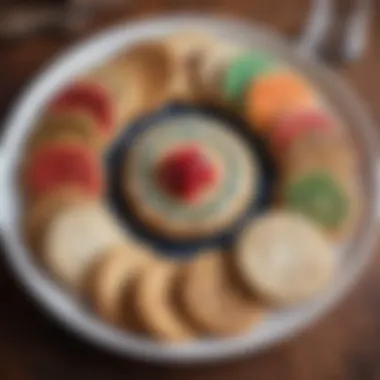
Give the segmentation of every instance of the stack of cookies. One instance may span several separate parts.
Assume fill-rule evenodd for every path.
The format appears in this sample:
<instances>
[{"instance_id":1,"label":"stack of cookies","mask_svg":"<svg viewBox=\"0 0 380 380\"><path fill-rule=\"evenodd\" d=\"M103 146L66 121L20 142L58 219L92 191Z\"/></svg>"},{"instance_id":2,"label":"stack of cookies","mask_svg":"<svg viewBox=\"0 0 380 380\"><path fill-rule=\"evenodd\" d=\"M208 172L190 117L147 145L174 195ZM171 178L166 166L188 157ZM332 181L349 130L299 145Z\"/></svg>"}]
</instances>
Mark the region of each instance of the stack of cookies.
<instances>
[{"instance_id":1,"label":"stack of cookies","mask_svg":"<svg viewBox=\"0 0 380 380\"><path fill-rule=\"evenodd\" d=\"M23 224L26 242L40 262L64 285L105 320L121 329L167 342L181 342L206 336L224 337L242 334L254 328L272 308L290 307L318 296L331 284L338 263L332 246L351 237L361 216L362 203L355 150L347 135L343 122L329 109L320 93L301 75L277 58L265 52L234 45L202 33L182 33L139 42L96 68L75 78L52 97L29 137L20 169L25 201ZM114 142L140 118L172 102L199 105L209 104L234 112L244 119L250 136L262 139L277 165L277 185L271 207L262 214L254 213L236 233L228 247L215 243L209 250L197 249L187 262L157 253L152 243L140 240L118 220L106 203L107 177L104 161ZM122 192L134 219L156 234L181 242L214 236L234 227L258 195L262 166L255 148L230 126L217 118L179 115L154 124L134 138L132 147L124 154Z\"/></svg>"}]
</instances>

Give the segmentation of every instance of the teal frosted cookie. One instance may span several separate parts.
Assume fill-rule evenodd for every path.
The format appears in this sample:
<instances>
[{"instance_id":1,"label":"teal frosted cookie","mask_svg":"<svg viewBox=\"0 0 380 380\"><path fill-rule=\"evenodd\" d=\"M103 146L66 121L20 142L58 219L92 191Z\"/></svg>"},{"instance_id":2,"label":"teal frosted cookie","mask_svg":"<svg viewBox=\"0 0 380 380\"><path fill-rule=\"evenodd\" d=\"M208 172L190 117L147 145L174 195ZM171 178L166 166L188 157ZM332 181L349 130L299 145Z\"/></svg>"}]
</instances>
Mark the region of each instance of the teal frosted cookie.
<instances>
[{"instance_id":1,"label":"teal frosted cookie","mask_svg":"<svg viewBox=\"0 0 380 380\"><path fill-rule=\"evenodd\" d=\"M253 79L272 70L278 65L273 58L262 52L256 51L258 52L249 52L239 56L233 61L227 69L224 82L224 93L226 100L236 104L241 104L243 100L246 90Z\"/></svg>"},{"instance_id":2,"label":"teal frosted cookie","mask_svg":"<svg viewBox=\"0 0 380 380\"><path fill-rule=\"evenodd\" d=\"M284 199L287 206L294 211L298 211L321 225L328 230L334 230L340 227L347 217L349 209L349 200L346 191L340 182L332 174L322 171L311 172L288 183L285 188Z\"/></svg>"},{"instance_id":3,"label":"teal frosted cookie","mask_svg":"<svg viewBox=\"0 0 380 380\"><path fill-rule=\"evenodd\" d=\"M125 198L141 221L156 231L171 238L195 238L219 232L233 224L242 214L255 197L257 186L258 170L254 154L240 136L226 128L222 122L211 117L201 116L177 116L164 121L150 129L138 138L126 159L123 182Z\"/></svg>"}]
</instances>

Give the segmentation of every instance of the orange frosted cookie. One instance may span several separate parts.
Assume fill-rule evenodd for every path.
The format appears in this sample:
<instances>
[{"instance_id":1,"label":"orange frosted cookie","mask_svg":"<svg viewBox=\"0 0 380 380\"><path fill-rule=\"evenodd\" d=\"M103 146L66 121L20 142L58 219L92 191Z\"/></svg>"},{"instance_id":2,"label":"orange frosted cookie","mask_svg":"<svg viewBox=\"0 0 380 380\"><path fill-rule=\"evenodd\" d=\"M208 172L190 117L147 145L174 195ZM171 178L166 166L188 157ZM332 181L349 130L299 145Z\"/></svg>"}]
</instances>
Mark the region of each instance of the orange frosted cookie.
<instances>
[{"instance_id":1,"label":"orange frosted cookie","mask_svg":"<svg viewBox=\"0 0 380 380\"><path fill-rule=\"evenodd\" d=\"M279 71L258 78L250 85L246 93L245 106L245 113L248 119L254 124L254 128L261 132L265 132L280 115L287 111L300 107L309 106L317 102L315 94L306 81L299 76L291 72L285 71Z\"/></svg>"}]
</instances>

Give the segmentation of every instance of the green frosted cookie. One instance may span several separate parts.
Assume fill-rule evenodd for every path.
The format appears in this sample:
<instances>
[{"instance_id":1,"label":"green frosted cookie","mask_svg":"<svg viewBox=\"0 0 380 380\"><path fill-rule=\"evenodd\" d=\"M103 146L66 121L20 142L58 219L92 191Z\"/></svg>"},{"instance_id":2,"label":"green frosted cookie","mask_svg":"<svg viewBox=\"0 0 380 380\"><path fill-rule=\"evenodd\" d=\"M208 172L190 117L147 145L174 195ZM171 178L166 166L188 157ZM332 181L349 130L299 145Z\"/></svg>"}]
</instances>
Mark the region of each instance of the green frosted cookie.
<instances>
[{"instance_id":1,"label":"green frosted cookie","mask_svg":"<svg viewBox=\"0 0 380 380\"><path fill-rule=\"evenodd\" d=\"M331 174L321 171L315 171L299 178L286 186L284 196L285 202L290 209L300 212L318 223L328 229L334 229L339 227L344 221L348 214L349 203L347 195L340 183L335 180Z\"/></svg>"},{"instance_id":2,"label":"green frosted cookie","mask_svg":"<svg viewBox=\"0 0 380 380\"><path fill-rule=\"evenodd\" d=\"M261 52L248 52L238 57L231 63L226 72L224 83L224 94L226 99L236 104L240 104L243 100L246 90L252 79L273 69L276 65L276 64L273 58Z\"/></svg>"}]
</instances>

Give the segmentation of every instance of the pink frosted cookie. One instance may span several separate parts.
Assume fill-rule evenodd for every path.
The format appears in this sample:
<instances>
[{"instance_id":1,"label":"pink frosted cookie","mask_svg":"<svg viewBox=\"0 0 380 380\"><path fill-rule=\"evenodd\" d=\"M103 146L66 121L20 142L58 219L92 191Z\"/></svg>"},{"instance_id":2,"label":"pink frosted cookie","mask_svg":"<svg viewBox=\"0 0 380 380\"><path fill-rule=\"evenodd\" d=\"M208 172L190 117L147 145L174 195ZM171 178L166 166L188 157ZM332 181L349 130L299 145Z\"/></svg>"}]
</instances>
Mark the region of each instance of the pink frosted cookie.
<instances>
[{"instance_id":1,"label":"pink frosted cookie","mask_svg":"<svg viewBox=\"0 0 380 380\"><path fill-rule=\"evenodd\" d=\"M302 107L287 113L283 117L282 116L273 128L269 136L270 145L275 153L278 152L285 155L294 140L295 140L308 131L327 133L333 131L336 125L336 121L324 110L316 108L302 108Z\"/></svg>"}]
</instances>

